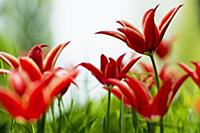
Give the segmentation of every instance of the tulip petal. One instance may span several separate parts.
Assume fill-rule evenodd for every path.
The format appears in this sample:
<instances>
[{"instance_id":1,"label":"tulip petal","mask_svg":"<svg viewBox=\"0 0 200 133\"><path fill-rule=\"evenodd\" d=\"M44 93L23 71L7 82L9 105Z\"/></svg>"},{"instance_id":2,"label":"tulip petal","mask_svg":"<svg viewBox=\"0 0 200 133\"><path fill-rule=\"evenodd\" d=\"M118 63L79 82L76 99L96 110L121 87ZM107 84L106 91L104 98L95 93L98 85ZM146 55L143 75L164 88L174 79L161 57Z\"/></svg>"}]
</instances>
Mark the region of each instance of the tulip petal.
<instances>
[{"instance_id":1,"label":"tulip petal","mask_svg":"<svg viewBox=\"0 0 200 133\"><path fill-rule=\"evenodd\" d=\"M123 62L122 62L124 58L124 57L126 54L127 53L123 54L117 58L119 59L116 60L118 70L119 72L122 66L123 66Z\"/></svg>"},{"instance_id":2,"label":"tulip petal","mask_svg":"<svg viewBox=\"0 0 200 133\"><path fill-rule=\"evenodd\" d=\"M47 71L53 68L55 64L57 59L61 52L70 42L70 41L64 44L61 44L56 46L49 52L45 58L44 63L44 70L42 71Z\"/></svg>"},{"instance_id":3,"label":"tulip petal","mask_svg":"<svg viewBox=\"0 0 200 133\"><path fill-rule=\"evenodd\" d=\"M151 105L151 109L152 113L151 111L152 116L158 116L162 117L164 115L168 108L168 107L167 103L168 104L170 92L172 91L172 84L173 84L171 79L170 79L166 81L165 81L154 98L152 103Z\"/></svg>"},{"instance_id":4,"label":"tulip petal","mask_svg":"<svg viewBox=\"0 0 200 133\"><path fill-rule=\"evenodd\" d=\"M9 77L9 82L12 88L14 88L14 89L19 96L22 96L23 95L25 90L26 90L27 84L26 84L24 79L22 75L24 74L22 74L17 71L12 71L10 76Z\"/></svg>"},{"instance_id":5,"label":"tulip petal","mask_svg":"<svg viewBox=\"0 0 200 133\"><path fill-rule=\"evenodd\" d=\"M68 89L67 86L68 88L70 83L71 84L76 76L77 76L78 72L79 71L73 70L71 71L60 79L59 79L55 82L53 88L52 86L52 90L50 90L50 95L49 93L50 98L52 98L56 96L62 92L67 90ZM47 91L49 91L48 89Z\"/></svg>"},{"instance_id":6,"label":"tulip petal","mask_svg":"<svg viewBox=\"0 0 200 133\"><path fill-rule=\"evenodd\" d=\"M11 73L10 70L2 69L0 67L0 74L10 74Z\"/></svg>"},{"instance_id":7,"label":"tulip petal","mask_svg":"<svg viewBox=\"0 0 200 133\"><path fill-rule=\"evenodd\" d=\"M19 59L21 68L28 74L29 78L33 81L40 80L42 75L40 70L33 60L31 58L27 57L22 57Z\"/></svg>"},{"instance_id":8,"label":"tulip petal","mask_svg":"<svg viewBox=\"0 0 200 133\"><path fill-rule=\"evenodd\" d=\"M118 23L124 27L128 27L132 29L133 30L134 30L140 34L142 35L141 32L132 25L126 21L124 20L120 20L116 22Z\"/></svg>"},{"instance_id":9,"label":"tulip petal","mask_svg":"<svg viewBox=\"0 0 200 133\"><path fill-rule=\"evenodd\" d=\"M105 78L102 72L97 69L96 67L89 63L82 63L78 65L82 66L91 72L97 79L100 83L104 84L104 80Z\"/></svg>"},{"instance_id":10,"label":"tulip petal","mask_svg":"<svg viewBox=\"0 0 200 133\"><path fill-rule=\"evenodd\" d=\"M171 104L172 101L175 95L179 89L180 87L188 77L188 75L184 75L178 79L173 85L173 92L171 96L168 104ZM168 105L168 106L169 106L170 105Z\"/></svg>"},{"instance_id":11,"label":"tulip petal","mask_svg":"<svg viewBox=\"0 0 200 133\"><path fill-rule=\"evenodd\" d=\"M50 73L43 78L45 79L41 79L39 82L35 82L34 84L31 84L25 93L23 97L28 104L26 107L27 112L25 117L30 120L31 119L37 119L46 111L48 106L52 100L53 99L44 99L46 98L44 94L44 92L47 87L50 83L54 77L55 75L54 73Z\"/></svg>"},{"instance_id":12,"label":"tulip petal","mask_svg":"<svg viewBox=\"0 0 200 133\"><path fill-rule=\"evenodd\" d=\"M190 75L192 75L193 71L193 70L188 67L184 64L183 63L179 63L179 66L186 72Z\"/></svg>"},{"instance_id":13,"label":"tulip petal","mask_svg":"<svg viewBox=\"0 0 200 133\"><path fill-rule=\"evenodd\" d=\"M140 65L145 72L150 74L151 73L155 72L154 71L153 69L149 64L141 62Z\"/></svg>"},{"instance_id":14,"label":"tulip petal","mask_svg":"<svg viewBox=\"0 0 200 133\"><path fill-rule=\"evenodd\" d=\"M123 99L123 103L126 105L124 106L131 107L131 103L129 101L126 97L127 96L124 96L122 92L118 89L116 88L112 88L111 91L111 93L117 97L118 99L122 101ZM102 87L105 89L108 91L108 88L106 87Z\"/></svg>"},{"instance_id":15,"label":"tulip petal","mask_svg":"<svg viewBox=\"0 0 200 133\"><path fill-rule=\"evenodd\" d=\"M27 117L26 119L38 119L47 109L48 103L46 102L44 98L43 91L40 89L36 89L30 94L30 98L28 102L27 112L26 116L27 114L26 118ZM50 102L49 100L48 102Z\"/></svg>"},{"instance_id":16,"label":"tulip petal","mask_svg":"<svg viewBox=\"0 0 200 133\"><path fill-rule=\"evenodd\" d=\"M20 100L18 96L9 92L5 91L3 91L2 87L0 90L0 104L1 102L6 109L13 117L17 117L22 115L24 114L24 110Z\"/></svg>"},{"instance_id":17,"label":"tulip petal","mask_svg":"<svg viewBox=\"0 0 200 133\"><path fill-rule=\"evenodd\" d=\"M112 78L117 77L118 73L118 70L117 65L114 59L110 58L109 57L109 61L110 61L107 65L105 69L105 77L108 78Z\"/></svg>"},{"instance_id":18,"label":"tulip petal","mask_svg":"<svg viewBox=\"0 0 200 133\"><path fill-rule=\"evenodd\" d=\"M159 42L159 33L156 25L154 21L155 12L157 8L157 7L154 9L150 9L146 15L145 14L144 24L143 28L146 42L146 49L149 51L147 52L155 51L158 46Z\"/></svg>"},{"instance_id":19,"label":"tulip petal","mask_svg":"<svg viewBox=\"0 0 200 133\"><path fill-rule=\"evenodd\" d=\"M135 94L131 92L129 88L120 82L119 80L115 79L107 79L106 82L108 84L110 84L118 86L120 90L123 94L125 97L126 95L126 97L132 106L137 110L137 106L139 103L137 101Z\"/></svg>"},{"instance_id":20,"label":"tulip petal","mask_svg":"<svg viewBox=\"0 0 200 133\"><path fill-rule=\"evenodd\" d=\"M101 67L100 68L101 72L105 74L105 69L108 63L108 59L107 58L103 53L100 58L101 58Z\"/></svg>"},{"instance_id":21,"label":"tulip petal","mask_svg":"<svg viewBox=\"0 0 200 133\"><path fill-rule=\"evenodd\" d=\"M123 76L121 77L125 76L125 75L131 68L141 57L136 57L138 58L134 58L129 61L126 65L125 64L121 70L120 75L121 76Z\"/></svg>"},{"instance_id":22,"label":"tulip petal","mask_svg":"<svg viewBox=\"0 0 200 133\"><path fill-rule=\"evenodd\" d=\"M180 8L181 7L184 5L179 5L179 6L170 10L161 21L159 25L160 35L160 39L161 41L170 23L177 12Z\"/></svg>"},{"instance_id":23,"label":"tulip petal","mask_svg":"<svg viewBox=\"0 0 200 133\"><path fill-rule=\"evenodd\" d=\"M199 78L200 76L200 62L193 62L195 61L191 62L195 65L196 69L195 71Z\"/></svg>"},{"instance_id":24,"label":"tulip petal","mask_svg":"<svg viewBox=\"0 0 200 133\"><path fill-rule=\"evenodd\" d=\"M42 49L43 47L47 47L49 45L43 44L39 44L37 45L36 45L29 51L28 56L37 64L41 71L43 71L43 53Z\"/></svg>"},{"instance_id":25,"label":"tulip petal","mask_svg":"<svg viewBox=\"0 0 200 133\"><path fill-rule=\"evenodd\" d=\"M19 67L19 63L16 57L13 56L9 54L4 52L0 52L0 59L1 59L7 64L13 68L17 69Z\"/></svg>"},{"instance_id":26,"label":"tulip petal","mask_svg":"<svg viewBox=\"0 0 200 133\"><path fill-rule=\"evenodd\" d=\"M184 71L190 75L190 76L198 86L200 86L200 82L198 80L198 75L197 77L196 73L192 72L194 71L188 67L184 64L180 63L179 65Z\"/></svg>"},{"instance_id":27,"label":"tulip petal","mask_svg":"<svg viewBox=\"0 0 200 133\"><path fill-rule=\"evenodd\" d=\"M135 94L136 98L138 102L137 107L139 113L146 117L148 117L150 112L150 104L151 96L148 89L146 88L145 87L142 83L138 81L133 78L127 77L125 80L125 81L129 86L131 89Z\"/></svg>"},{"instance_id":28,"label":"tulip petal","mask_svg":"<svg viewBox=\"0 0 200 133\"><path fill-rule=\"evenodd\" d=\"M127 42L126 39L123 34L113 31L100 31L94 34L103 34L111 36L116 38L126 43Z\"/></svg>"},{"instance_id":29,"label":"tulip petal","mask_svg":"<svg viewBox=\"0 0 200 133\"><path fill-rule=\"evenodd\" d=\"M137 52L143 54L145 49L144 37L142 35L135 31L130 28L126 27L122 28L118 28L119 31L126 35L126 36L128 40L128 44L127 42L128 47L132 48L133 49Z\"/></svg>"}]
</instances>

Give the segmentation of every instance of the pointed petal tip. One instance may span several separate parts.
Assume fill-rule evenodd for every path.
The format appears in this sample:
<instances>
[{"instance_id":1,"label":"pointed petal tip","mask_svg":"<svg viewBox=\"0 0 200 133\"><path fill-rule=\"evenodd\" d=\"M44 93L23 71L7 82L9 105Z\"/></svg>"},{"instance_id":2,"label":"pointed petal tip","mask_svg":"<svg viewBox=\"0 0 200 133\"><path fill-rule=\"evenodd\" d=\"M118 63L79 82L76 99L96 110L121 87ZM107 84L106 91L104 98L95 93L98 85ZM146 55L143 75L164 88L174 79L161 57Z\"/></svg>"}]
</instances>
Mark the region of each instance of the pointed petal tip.
<instances>
[{"instance_id":1,"label":"pointed petal tip","mask_svg":"<svg viewBox=\"0 0 200 133\"><path fill-rule=\"evenodd\" d=\"M160 5L161 4L157 4L154 9L155 12L157 9Z\"/></svg>"},{"instance_id":2,"label":"pointed petal tip","mask_svg":"<svg viewBox=\"0 0 200 133\"><path fill-rule=\"evenodd\" d=\"M37 46L41 47L39 48L49 47L49 45L47 44L38 44Z\"/></svg>"},{"instance_id":3,"label":"pointed petal tip","mask_svg":"<svg viewBox=\"0 0 200 133\"><path fill-rule=\"evenodd\" d=\"M110 31L97 31L99 32L95 32L95 34L106 34Z\"/></svg>"},{"instance_id":4,"label":"pointed petal tip","mask_svg":"<svg viewBox=\"0 0 200 133\"><path fill-rule=\"evenodd\" d=\"M63 44L64 46L64 47L68 45L71 41L68 41Z\"/></svg>"}]
</instances>

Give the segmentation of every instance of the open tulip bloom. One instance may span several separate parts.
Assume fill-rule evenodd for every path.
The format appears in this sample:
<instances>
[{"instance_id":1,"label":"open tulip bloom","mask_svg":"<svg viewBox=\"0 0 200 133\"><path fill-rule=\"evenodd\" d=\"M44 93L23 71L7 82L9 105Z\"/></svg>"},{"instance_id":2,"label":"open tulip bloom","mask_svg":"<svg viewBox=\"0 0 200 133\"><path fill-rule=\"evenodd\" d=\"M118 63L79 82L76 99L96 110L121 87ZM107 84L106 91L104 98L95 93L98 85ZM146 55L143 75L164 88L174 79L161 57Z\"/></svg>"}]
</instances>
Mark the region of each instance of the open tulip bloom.
<instances>
[{"instance_id":1,"label":"open tulip bloom","mask_svg":"<svg viewBox=\"0 0 200 133\"><path fill-rule=\"evenodd\" d=\"M120 55L116 61L112 58L108 58L104 55L102 53L101 57L101 61L100 70L90 63L84 63L78 64L84 67L90 71L96 78L101 84L105 85L105 80L111 78L122 79L130 69L140 58L141 57L134 58L129 61L129 62L125 65L124 66L122 62L125 55L125 54Z\"/></svg>"},{"instance_id":2,"label":"open tulip bloom","mask_svg":"<svg viewBox=\"0 0 200 133\"><path fill-rule=\"evenodd\" d=\"M77 71L75 70L68 71L64 69L60 68L55 69L54 71L48 72L47 72L39 77L35 76L38 75L33 73L37 72L32 69L27 70L26 66L30 68L28 63L19 70L13 70L9 71L9 85L11 89L10 90L3 88L5 87L0 87L0 101L7 111L15 118L17 118L21 120L31 121L38 120L47 110L49 106L55 97L62 92L67 90L69 85L77 75ZM2 73L6 73L3 70ZM34 77L34 80L31 78ZM32 74L31 76L29 75Z\"/></svg>"},{"instance_id":3,"label":"open tulip bloom","mask_svg":"<svg viewBox=\"0 0 200 133\"><path fill-rule=\"evenodd\" d=\"M43 48L49 46L45 44L40 44L36 45L28 52L27 57L28 57L33 60L38 67L40 72L42 73L46 71L52 70L54 67L58 57L62 51L69 43L68 41L67 43L63 44L56 45L55 47L48 52L44 59L43 58L44 54L43 52ZM19 59L18 59L12 55L9 54L4 52L0 52L0 59L1 59L10 66L15 69L17 69L19 66Z\"/></svg>"},{"instance_id":4,"label":"open tulip bloom","mask_svg":"<svg viewBox=\"0 0 200 133\"><path fill-rule=\"evenodd\" d=\"M175 95L182 84L188 76L186 75L185 75L175 80L169 79L165 80L155 96L152 96L148 89L146 87L143 83L133 78L129 77L128 77L123 80L127 85L126 85L118 80L114 79L109 79L105 82L109 84L116 85L119 89L120 91L115 90L111 91L119 98L124 101L125 105L126 105L133 108L141 115L145 118L147 119L162 118L166 113Z\"/></svg>"},{"instance_id":5,"label":"open tulip bloom","mask_svg":"<svg viewBox=\"0 0 200 133\"><path fill-rule=\"evenodd\" d=\"M158 26L155 24L154 19L155 13L158 6L152 9L150 9L145 13L142 21L143 31L144 34L143 34L136 28L129 23L123 20L117 21L122 27L123 28L118 28L118 31L120 32L112 31L101 31L96 33L99 34L104 34L115 37L116 38L121 40L126 43L128 47L132 49L141 54L152 54L158 47L167 29L173 18L179 9L182 5L178 6L179 7L174 8L167 13Z\"/></svg>"},{"instance_id":6,"label":"open tulip bloom","mask_svg":"<svg viewBox=\"0 0 200 133\"><path fill-rule=\"evenodd\" d=\"M45 112L55 97L59 94L63 94L68 88L71 83L74 83L73 80L77 75L78 72L74 69L68 71L68 70L59 67L55 68L54 67L56 60L62 50L68 43L58 45L51 50L46 56L43 61L43 55L42 48L48 45L40 44L35 46L29 51L28 55L17 58L11 55L4 52L0 52L0 58L6 63L11 66L12 70L0 69L0 74L9 74L9 85L11 89L9 91L2 87L1 86L0 93L0 101L6 109L13 117L18 118L23 118L23 120L31 121L39 119Z\"/></svg>"}]
</instances>

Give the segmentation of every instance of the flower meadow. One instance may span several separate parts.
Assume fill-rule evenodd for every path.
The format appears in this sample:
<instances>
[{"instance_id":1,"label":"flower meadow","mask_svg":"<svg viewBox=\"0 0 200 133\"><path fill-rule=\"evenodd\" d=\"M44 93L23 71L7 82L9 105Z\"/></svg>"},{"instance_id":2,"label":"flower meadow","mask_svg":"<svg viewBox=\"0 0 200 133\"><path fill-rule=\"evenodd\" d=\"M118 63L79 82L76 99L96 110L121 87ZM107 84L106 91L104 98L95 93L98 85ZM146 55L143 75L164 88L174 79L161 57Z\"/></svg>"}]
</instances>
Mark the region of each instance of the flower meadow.
<instances>
[{"instance_id":1,"label":"flower meadow","mask_svg":"<svg viewBox=\"0 0 200 133\"><path fill-rule=\"evenodd\" d=\"M95 32L96 36L108 36L112 39L116 39L124 43L124 47L128 47L133 52L132 56L125 60L127 53L119 54L118 58L107 57L103 52L99 58L100 67L86 61L74 65L69 67L63 67L55 65L59 56L69 45L73 45L70 41L65 43L56 45L48 50L49 45L45 44L36 44L27 51L21 51L19 56L15 56L8 52L2 51L0 53L1 65L0 72L2 80L0 91L0 133L21 133L25 132L30 133L168 133L175 132L196 133L200 132L200 120L199 116L200 110L200 101L193 101L193 105L189 109L185 104L186 95L179 93L183 89L185 94L190 91L186 86L188 80L191 80L190 89L195 89L200 87L200 61L177 62L176 68L168 63L168 57L173 50L171 45L175 39L172 37L168 40L165 39L165 35L174 19L184 5L178 5L166 12L159 23L155 23L155 17L159 11L160 4L156 6L146 10L141 21L142 31L130 23L125 20L120 20L116 21L119 25L119 29L105 29ZM90 78L95 78L97 82L101 87L95 89L101 89L107 93L101 100L97 101L90 99L83 105L75 104L73 99L71 99L69 107L66 107L63 96L68 94L72 86L76 86L72 89L85 89L79 87L79 83L76 79L82 74L82 70L88 73ZM149 60L145 62L141 59L146 57Z\"/></svg>"}]
</instances>

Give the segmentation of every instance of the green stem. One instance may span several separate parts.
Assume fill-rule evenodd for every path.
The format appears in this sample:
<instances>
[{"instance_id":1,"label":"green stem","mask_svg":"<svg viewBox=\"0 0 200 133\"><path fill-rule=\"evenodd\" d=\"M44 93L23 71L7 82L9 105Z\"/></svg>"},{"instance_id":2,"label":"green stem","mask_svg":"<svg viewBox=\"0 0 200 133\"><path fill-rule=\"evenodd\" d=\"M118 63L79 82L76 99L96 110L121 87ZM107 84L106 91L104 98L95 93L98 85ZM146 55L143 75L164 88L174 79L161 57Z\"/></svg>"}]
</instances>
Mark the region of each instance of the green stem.
<instances>
[{"instance_id":1,"label":"green stem","mask_svg":"<svg viewBox=\"0 0 200 133\"><path fill-rule=\"evenodd\" d=\"M58 133L61 133L61 129L62 119L61 121L62 114L61 105L62 97L60 97L62 96L58 97L58 104L59 112L59 116L58 129Z\"/></svg>"},{"instance_id":2,"label":"green stem","mask_svg":"<svg viewBox=\"0 0 200 133\"><path fill-rule=\"evenodd\" d=\"M55 119L54 106L54 101L51 106L51 113L52 119L51 128L55 133Z\"/></svg>"},{"instance_id":3,"label":"green stem","mask_svg":"<svg viewBox=\"0 0 200 133\"><path fill-rule=\"evenodd\" d=\"M15 122L14 118L12 118L10 128L10 133L12 133L13 127L13 126Z\"/></svg>"},{"instance_id":4,"label":"green stem","mask_svg":"<svg viewBox=\"0 0 200 133\"><path fill-rule=\"evenodd\" d=\"M123 130L123 118L124 108L124 104L123 99L121 100L120 111L119 124L120 129L120 133L121 133L125 132Z\"/></svg>"},{"instance_id":5,"label":"green stem","mask_svg":"<svg viewBox=\"0 0 200 133\"><path fill-rule=\"evenodd\" d=\"M158 91L160 87L159 78L159 77L156 65L153 55L154 54L149 54L153 67L155 76L155 78Z\"/></svg>"},{"instance_id":6,"label":"green stem","mask_svg":"<svg viewBox=\"0 0 200 133\"><path fill-rule=\"evenodd\" d=\"M3 74L3 77L5 86L7 86L6 80L7 82L6 74ZM0 62L2 70L3 69L5 69L4 65L2 60Z\"/></svg>"},{"instance_id":7,"label":"green stem","mask_svg":"<svg viewBox=\"0 0 200 133\"><path fill-rule=\"evenodd\" d=\"M31 124L32 130L33 133L36 133L34 125L35 124Z\"/></svg>"},{"instance_id":8,"label":"green stem","mask_svg":"<svg viewBox=\"0 0 200 133\"><path fill-rule=\"evenodd\" d=\"M154 133L153 124L151 122L147 121L147 123L148 133Z\"/></svg>"},{"instance_id":9,"label":"green stem","mask_svg":"<svg viewBox=\"0 0 200 133\"><path fill-rule=\"evenodd\" d=\"M40 119L37 123L37 132L40 133L45 133L45 125L46 115L45 113L41 120Z\"/></svg>"},{"instance_id":10,"label":"green stem","mask_svg":"<svg viewBox=\"0 0 200 133\"><path fill-rule=\"evenodd\" d=\"M51 106L51 113L53 121L54 124L55 121L54 108L54 102Z\"/></svg>"},{"instance_id":11,"label":"green stem","mask_svg":"<svg viewBox=\"0 0 200 133\"><path fill-rule=\"evenodd\" d=\"M110 109L111 95L111 91L112 87L110 85L108 88L108 100L107 113L107 122L106 133L109 133L110 131L109 123Z\"/></svg>"},{"instance_id":12,"label":"green stem","mask_svg":"<svg viewBox=\"0 0 200 133\"><path fill-rule=\"evenodd\" d=\"M138 123L138 118L136 113L134 109L135 108L131 108L132 118L132 124L135 131L137 133L137 127L139 126Z\"/></svg>"},{"instance_id":13,"label":"green stem","mask_svg":"<svg viewBox=\"0 0 200 133\"><path fill-rule=\"evenodd\" d=\"M149 54L153 67L154 71L155 77L157 88L158 91L160 87L159 79L158 70L157 72L156 64L154 59L153 54ZM159 125L160 123L160 133L164 133L163 120L163 118L161 118L160 121Z\"/></svg>"},{"instance_id":14,"label":"green stem","mask_svg":"<svg viewBox=\"0 0 200 133\"><path fill-rule=\"evenodd\" d=\"M160 121L159 126L160 124L160 133L164 133L163 118L161 118Z\"/></svg>"}]
</instances>

